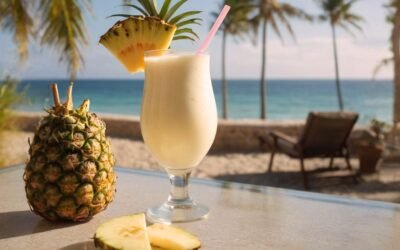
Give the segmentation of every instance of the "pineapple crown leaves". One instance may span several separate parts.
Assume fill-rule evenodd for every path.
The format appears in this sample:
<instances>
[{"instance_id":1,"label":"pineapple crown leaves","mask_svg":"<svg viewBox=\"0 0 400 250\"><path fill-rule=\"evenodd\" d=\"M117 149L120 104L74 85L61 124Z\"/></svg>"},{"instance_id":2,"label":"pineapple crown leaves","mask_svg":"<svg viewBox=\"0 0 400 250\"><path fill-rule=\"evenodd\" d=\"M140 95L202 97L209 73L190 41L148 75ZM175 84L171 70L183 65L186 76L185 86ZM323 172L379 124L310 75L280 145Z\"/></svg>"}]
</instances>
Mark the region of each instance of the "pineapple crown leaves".
<instances>
[{"instance_id":1,"label":"pineapple crown leaves","mask_svg":"<svg viewBox=\"0 0 400 250\"><path fill-rule=\"evenodd\" d=\"M55 113L59 115L67 114L71 111L73 111L73 98L72 96L73 82L70 82L68 89L67 95L67 99L65 103L61 103L59 95L57 83L53 83L51 86L52 92L53 92L54 106L52 109L44 110L48 113ZM79 114L83 114L89 112L90 102L90 100L86 99L85 99L81 105L77 110L78 115Z\"/></svg>"},{"instance_id":2,"label":"pineapple crown leaves","mask_svg":"<svg viewBox=\"0 0 400 250\"><path fill-rule=\"evenodd\" d=\"M188 11L175 15L181 6L189 0L179 0L173 4L171 0L164 0L160 10L158 8L158 4L157 0L136 0L139 4L126 4L120 5L126 7L130 7L134 9L144 16L152 16L157 17L169 24L174 25L177 27L173 40L184 40L186 39L194 41L199 38L198 36L189 25L200 25L203 20L195 15L201 14L201 11ZM108 17L127 17L132 16L125 14L115 14Z\"/></svg>"}]
</instances>

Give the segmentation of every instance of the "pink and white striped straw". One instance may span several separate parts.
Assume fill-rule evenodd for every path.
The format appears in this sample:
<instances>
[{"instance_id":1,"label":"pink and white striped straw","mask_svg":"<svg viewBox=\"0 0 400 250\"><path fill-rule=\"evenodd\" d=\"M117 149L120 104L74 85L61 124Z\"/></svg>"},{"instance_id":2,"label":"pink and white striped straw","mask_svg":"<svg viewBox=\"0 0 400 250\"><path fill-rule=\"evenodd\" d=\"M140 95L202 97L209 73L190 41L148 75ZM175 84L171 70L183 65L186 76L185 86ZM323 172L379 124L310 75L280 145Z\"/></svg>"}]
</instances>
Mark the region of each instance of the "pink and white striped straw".
<instances>
[{"instance_id":1,"label":"pink and white striped straw","mask_svg":"<svg viewBox=\"0 0 400 250\"><path fill-rule=\"evenodd\" d=\"M226 16L230 9L230 6L226 5L225 5L219 15L212 27L207 36L203 42L200 47L197 51L197 53L204 53L207 49L212 40L219 28L223 22Z\"/></svg>"}]
</instances>

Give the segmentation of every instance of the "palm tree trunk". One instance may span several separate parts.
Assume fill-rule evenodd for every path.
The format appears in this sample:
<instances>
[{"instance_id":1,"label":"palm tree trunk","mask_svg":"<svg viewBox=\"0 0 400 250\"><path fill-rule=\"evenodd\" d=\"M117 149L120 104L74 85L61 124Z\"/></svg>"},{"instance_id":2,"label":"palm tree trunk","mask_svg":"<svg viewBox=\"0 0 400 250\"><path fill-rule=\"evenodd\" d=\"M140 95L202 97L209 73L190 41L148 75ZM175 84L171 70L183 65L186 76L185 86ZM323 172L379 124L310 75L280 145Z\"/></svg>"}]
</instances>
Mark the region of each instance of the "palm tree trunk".
<instances>
[{"instance_id":1,"label":"palm tree trunk","mask_svg":"<svg viewBox=\"0 0 400 250\"><path fill-rule=\"evenodd\" d=\"M393 120L395 125L397 124L396 123L400 122L400 9L397 9L395 16L393 31L392 36L392 42L394 61L394 97L393 116Z\"/></svg>"},{"instance_id":2,"label":"palm tree trunk","mask_svg":"<svg viewBox=\"0 0 400 250\"><path fill-rule=\"evenodd\" d=\"M264 18L263 20L262 29L262 56L261 69L260 88L260 92L261 110L260 117L262 119L266 119L266 91L265 81L266 67L266 55L267 43L266 45L267 39L267 22Z\"/></svg>"},{"instance_id":3,"label":"palm tree trunk","mask_svg":"<svg viewBox=\"0 0 400 250\"><path fill-rule=\"evenodd\" d=\"M222 117L225 119L229 118L228 117L228 110L227 103L228 99L227 92L226 70L226 40L227 34L226 30L223 31L222 44L222 93L223 109L223 113Z\"/></svg>"},{"instance_id":4,"label":"palm tree trunk","mask_svg":"<svg viewBox=\"0 0 400 250\"><path fill-rule=\"evenodd\" d=\"M339 67L337 51L336 34L335 25L333 24L331 24L332 32L333 44L334 56L335 64L336 82L336 86L338 101L340 111L343 111L344 108L342 95L341 90L340 80L339 71Z\"/></svg>"}]
</instances>

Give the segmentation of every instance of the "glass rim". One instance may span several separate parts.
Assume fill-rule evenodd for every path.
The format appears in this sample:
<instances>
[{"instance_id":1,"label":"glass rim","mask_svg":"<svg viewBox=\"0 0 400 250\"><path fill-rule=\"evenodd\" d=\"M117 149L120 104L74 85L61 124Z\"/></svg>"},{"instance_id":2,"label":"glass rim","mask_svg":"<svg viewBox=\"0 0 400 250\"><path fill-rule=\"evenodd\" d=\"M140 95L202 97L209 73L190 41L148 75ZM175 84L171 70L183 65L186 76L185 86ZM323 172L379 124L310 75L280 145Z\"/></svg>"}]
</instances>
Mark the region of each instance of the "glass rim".
<instances>
[{"instance_id":1,"label":"glass rim","mask_svg":"<svg viewBox=\"0 0 400 250\"><path fill-rule=\"evenodd\" d=\"M155 50L148 50L144 51L144 56L145 58L150 57L156 57L170 55L209 55L209 53L207 52L202 52L198 53L197 51L180 49L157 49Z\"/></svg>"}]
</instances>

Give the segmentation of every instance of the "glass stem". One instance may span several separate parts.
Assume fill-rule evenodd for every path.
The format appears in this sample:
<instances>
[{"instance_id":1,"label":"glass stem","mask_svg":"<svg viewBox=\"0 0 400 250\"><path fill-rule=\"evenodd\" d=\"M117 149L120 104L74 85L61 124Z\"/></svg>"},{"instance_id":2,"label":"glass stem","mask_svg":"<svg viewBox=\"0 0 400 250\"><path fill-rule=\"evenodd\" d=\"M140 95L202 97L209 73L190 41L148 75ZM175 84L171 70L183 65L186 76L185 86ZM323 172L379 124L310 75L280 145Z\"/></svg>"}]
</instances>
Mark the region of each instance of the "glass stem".
<instances>
[{"instance_id":1,"label":"glass stem","mask_svg":"<svg viewBox=\"0 0 400 250\"><path fill-rule=\"evenodd\" d=\"M170 194L168 198L168 202L171 203L181 203L187 201L191 201L191 199L189 195L188 187L190 172L185 172L187 173L177 174L169 174L169 177L171 185L170 190Z\"/></svg>"}]
</instances>

